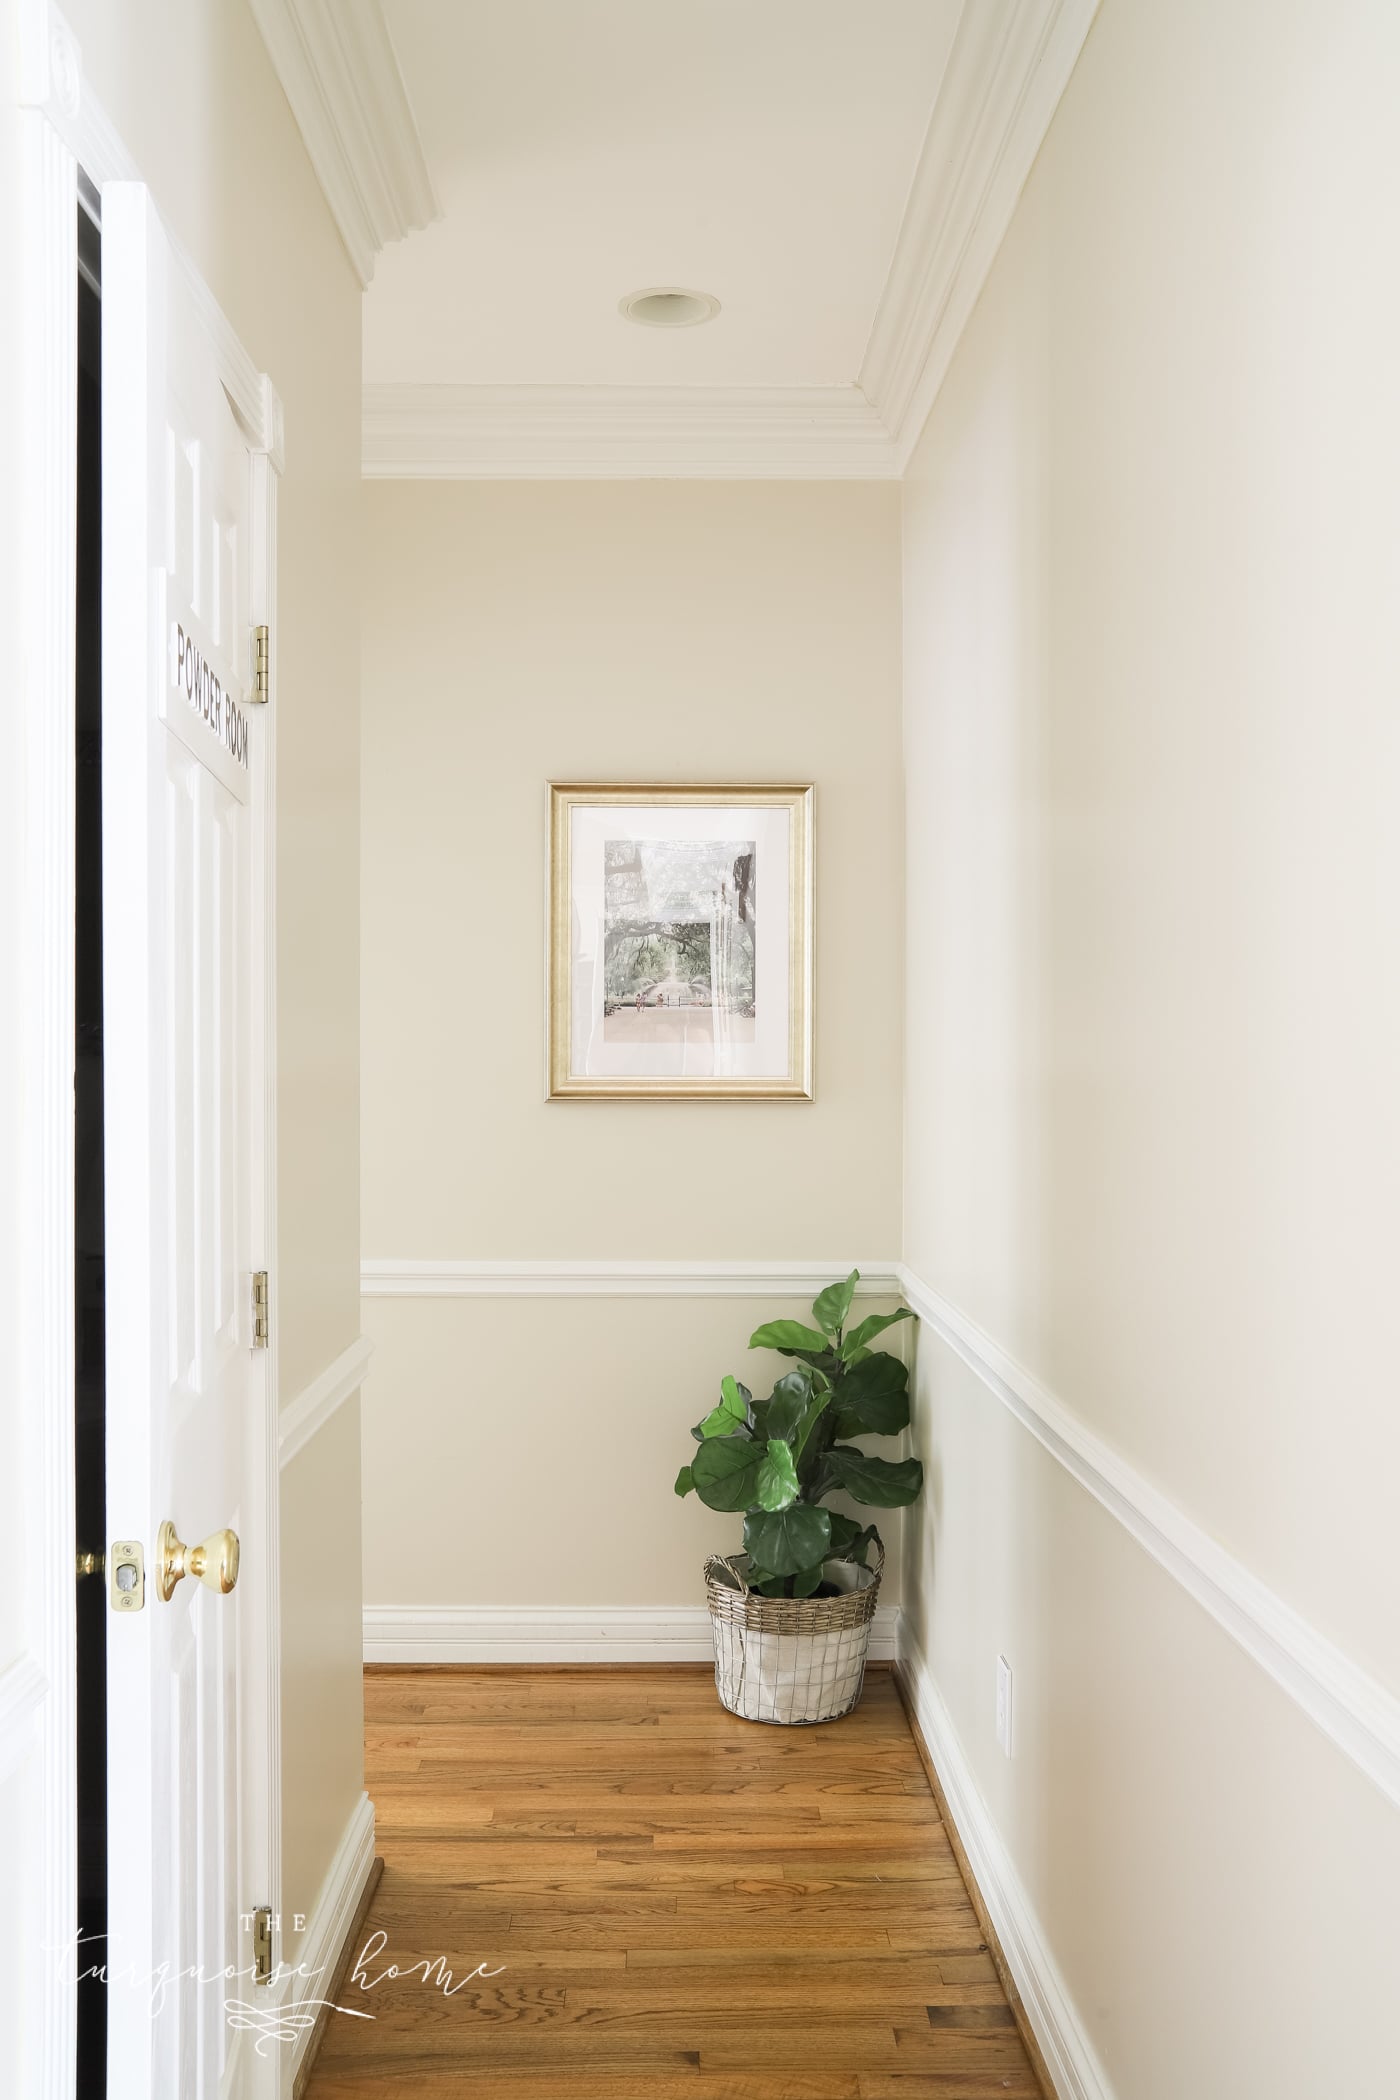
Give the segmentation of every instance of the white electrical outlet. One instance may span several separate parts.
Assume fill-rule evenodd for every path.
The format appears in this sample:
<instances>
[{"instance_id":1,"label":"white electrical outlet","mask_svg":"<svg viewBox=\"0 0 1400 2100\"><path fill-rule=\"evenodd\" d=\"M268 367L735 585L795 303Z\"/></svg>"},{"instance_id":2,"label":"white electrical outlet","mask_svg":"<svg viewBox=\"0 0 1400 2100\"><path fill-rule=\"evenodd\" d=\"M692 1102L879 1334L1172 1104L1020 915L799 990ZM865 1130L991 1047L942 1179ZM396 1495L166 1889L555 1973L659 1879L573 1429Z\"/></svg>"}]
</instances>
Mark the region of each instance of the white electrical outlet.
<instances>
[{"instance_id":1,"label":"white electrical outlet","mask_svg":"<svg viewBox=\"0 0 1400 2100\"><path fill-rule=\"evenodd\" d=\"M1012 1670L1004 1656L998 1656L996 1674L996 1734L999 1745L1008 1759L1012 1754Z\"/></svg>"}]
</instances>

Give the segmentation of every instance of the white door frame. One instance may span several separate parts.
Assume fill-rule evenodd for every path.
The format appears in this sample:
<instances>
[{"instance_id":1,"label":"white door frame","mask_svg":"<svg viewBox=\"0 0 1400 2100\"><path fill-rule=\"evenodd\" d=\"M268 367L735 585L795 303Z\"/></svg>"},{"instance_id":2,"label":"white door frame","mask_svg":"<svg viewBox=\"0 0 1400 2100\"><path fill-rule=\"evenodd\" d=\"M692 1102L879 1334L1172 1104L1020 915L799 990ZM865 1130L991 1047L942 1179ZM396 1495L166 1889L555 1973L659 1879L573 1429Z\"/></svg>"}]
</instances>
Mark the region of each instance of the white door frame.
<instances>
[{"instance_id":1,"label":"white door frame","mask_svg":"<svg viewBox=\"0 0 1400 2100\"><path fill-rule=\"evenodd\" d=\"M12 1891L40 1960L26 2005L35 2100L74 2100L75 1966L57 1957L76 1937L76 1841L74 1553L73 1173L74 673L76 490L76 225L78 168L97 186L143 178L83 79L79 44L51 0L20 0L18 11L23 242L17 300L23 323L25 445L16 500L23 520L17 705L26 756L27 861L21 911L25 934L11 1009L22 1029L26 1100L24 1150L6 1231L19 1265L16 1293L26 1429L22 1490L33 1527L27 1533L23 1648L4 1685L31 1704L39 1821L25 1885ZM267 375L259 372L178 243L172 242L176 267L185 274L230 405L253 453L251 619L269 626L272 648L264 795L254 811L254 910L261 923L264 968L253 983L254 1021L263 1038L265 1085L254 1106L253 1214L256 1263L273 1277L272 1347L260 1354L258 1453L250 1476L247 1532L266 1549L244 1558L258 1598L248 1597L253 1662L242 1690L247 1742L266 1749L247 1761L251 1796L241 1804L267 1868L268 1888L246 1894L281 1911L279 1504L277 1421L275 940L276 498L283 457L282 405Z\"/></svg>"}]
</instances>

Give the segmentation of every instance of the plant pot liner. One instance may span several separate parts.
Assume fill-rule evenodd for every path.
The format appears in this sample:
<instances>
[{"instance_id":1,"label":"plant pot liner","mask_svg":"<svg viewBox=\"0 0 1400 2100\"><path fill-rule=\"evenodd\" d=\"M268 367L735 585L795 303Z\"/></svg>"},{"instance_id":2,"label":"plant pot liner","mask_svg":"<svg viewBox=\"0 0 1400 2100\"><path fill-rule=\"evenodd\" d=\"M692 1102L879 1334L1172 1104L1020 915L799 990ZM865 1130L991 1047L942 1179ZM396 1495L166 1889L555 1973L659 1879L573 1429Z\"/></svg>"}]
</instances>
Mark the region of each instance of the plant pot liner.
<instances>
[{"instance_id":1,"label":"plant pot liner","mask_svg":"<svg viewBox=\"0 0 1400 2100\"><path fill-rule=\"evenodd\" d=\"M767 1598L747 1586L747 1555L710 1556L705 1565L705 1582L714 1642L716 1685L722 1705L742 1718L780 1725L806 1725L841 1718L859 1703L884 1556L877 1544L874 1565L867 1569L849 1561L828 1561L823 1578L840 1586L842 1594L828 1598Z\"/></svg>"}]
</instances>

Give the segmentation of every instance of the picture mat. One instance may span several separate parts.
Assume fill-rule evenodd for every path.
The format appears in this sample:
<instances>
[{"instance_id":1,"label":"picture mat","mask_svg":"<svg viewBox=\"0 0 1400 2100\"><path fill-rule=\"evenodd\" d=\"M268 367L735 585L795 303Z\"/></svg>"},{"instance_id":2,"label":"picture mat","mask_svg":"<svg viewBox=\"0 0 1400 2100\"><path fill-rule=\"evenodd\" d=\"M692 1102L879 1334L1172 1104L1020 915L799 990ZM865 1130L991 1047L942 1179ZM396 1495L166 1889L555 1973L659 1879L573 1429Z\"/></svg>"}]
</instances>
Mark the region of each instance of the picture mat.
<instances>
[{"instance_id":1,"label":"picture mat","mask_svg":"<svg viewBox=\"0 0 1400 2100\"><path fill-rule=\"evenodd\" d=\"M570 958L570 1075L574 1077L783 1079L789 1076L790 1012L792 811L788 808L744 804L650 807L574 805L570 813L569 843L572 911ZM605 843L620 840L656 844L682 839L706 843L727 842L738 852L753 844L759 935L756 943L755 1022L752 1043L728 1042L717 1066L713 1041L667 1044L607 1042L604 1035Z\"/></svg>"}]
</instances>

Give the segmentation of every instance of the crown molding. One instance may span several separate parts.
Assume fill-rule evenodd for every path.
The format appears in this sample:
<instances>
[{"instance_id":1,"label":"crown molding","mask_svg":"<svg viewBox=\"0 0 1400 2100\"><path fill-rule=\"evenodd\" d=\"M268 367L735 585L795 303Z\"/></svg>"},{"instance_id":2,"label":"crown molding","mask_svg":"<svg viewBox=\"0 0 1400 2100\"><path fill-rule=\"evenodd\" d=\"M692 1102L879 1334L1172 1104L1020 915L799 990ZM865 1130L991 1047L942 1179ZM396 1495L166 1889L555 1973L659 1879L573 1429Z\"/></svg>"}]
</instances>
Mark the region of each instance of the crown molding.
<instances>
[{"instance_id":1,"label":"crown molding","mask_svg":"<svg viewBox=\"0 0 1400 2100\"><path fill-rule=\"evenodd\" d=\"M1096 14L1100 0L966 0L919 160L888 275L859 373L860 386L889 430L899 474L908 462L986 279Z\"/></svg>"},{"instance_id":2,"label":"crown molding","mask_svg":"<svg viewBox=\"0 0 1400 2100\"><path fill-rule=\"evenodd\" d=\"M722 479L875 480L895 478L898 469L890 433L857 387L775 389L393 384L364 388L363 473L368 479Z\"/></svg>"},{"instance_id":3,"label":"crown molding","mask_svg":"<svg viewBox=\"0 0 1400 2100\"><path fill-rule=\"evenodd\" d=\"M1096 14L1099 0L966 0L914 176L887 278L855 385L822 388L507 386L464 384L367 385L364 395L363 474L369 479L716 479L881 480L900 479L945 376ZM314 0L276 0L275 11L310 8ZM260 17L275 0L253 0Z\"/></svg>"},{"instance_id":4,"label":"crown molding","mask_svg":"<svg viewBox=\"0 0 1400 2100\"><path fill-rule=\"evenodd\" d=\"M440 211L409 100L379 0L250 0L251 8L351 262L363 286L369 285L379 249L438 218Z\"/></svg>"}]
</instances>

